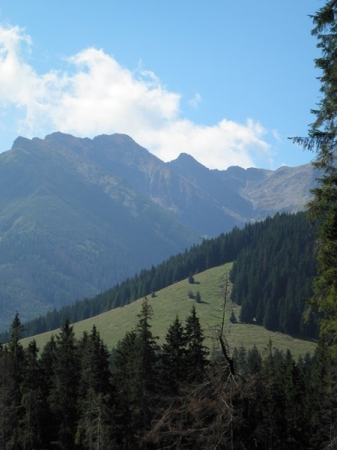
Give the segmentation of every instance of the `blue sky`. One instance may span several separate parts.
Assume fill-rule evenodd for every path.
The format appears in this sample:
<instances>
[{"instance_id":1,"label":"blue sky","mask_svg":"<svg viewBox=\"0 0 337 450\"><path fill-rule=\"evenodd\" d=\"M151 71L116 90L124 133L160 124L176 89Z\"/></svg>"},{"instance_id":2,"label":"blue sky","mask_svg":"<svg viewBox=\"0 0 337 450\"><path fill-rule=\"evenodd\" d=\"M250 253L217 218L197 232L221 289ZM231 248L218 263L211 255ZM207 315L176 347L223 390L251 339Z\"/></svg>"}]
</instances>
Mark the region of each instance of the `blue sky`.
<instances>
[{"instance_id":1,"label":"blue sky","mask_svg":"<svg viewBox=\"0 0 337 450\"><path fill-rule=\"evenodd\" d=\"M82 137L92 137L100 134L125 133L165 161L173 160L182 152L189 153L208 168L224 169L231 165L275 169L282 165L295 166L309 162L314 156L288 141L288 136L305 135L314 117L309 113L319 99L318 73L314 67L314 58L319 56L315 38L311 37L312 22L309 16L325 4L319 0L152 0L111 0L58 2L42 0L0 0L0 151L8 150L18 135L41 138L56 130Z\"/></svg>"}]
</instances>

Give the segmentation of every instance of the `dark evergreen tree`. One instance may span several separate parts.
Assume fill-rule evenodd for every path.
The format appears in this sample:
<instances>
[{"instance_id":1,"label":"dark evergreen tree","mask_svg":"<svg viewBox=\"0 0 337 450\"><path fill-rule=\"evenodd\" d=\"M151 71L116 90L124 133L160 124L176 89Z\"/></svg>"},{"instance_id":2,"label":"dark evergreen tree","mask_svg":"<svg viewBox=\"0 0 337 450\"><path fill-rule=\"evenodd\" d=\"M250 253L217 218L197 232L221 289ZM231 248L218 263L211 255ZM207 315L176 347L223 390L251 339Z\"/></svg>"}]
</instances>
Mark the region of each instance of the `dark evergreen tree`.
<instances>
[{"instance_id":1,"label":"dark evergreen tree","mask_svg":"<svg viewBox=\"0 0 337 450\"><path fill-rule=\"evenodd\" d=\"M255 344L251 349L248 350L247 357L247 361L248 371L253 375L258 373L261 371L262 363L262 359L261 355L256 346Z\"/></svg>"},{"instance_id":2,"label":"dark evergreen tree","mask_svg":"<svg viewBox=\"0 0 337 450\"><path fill-rule=\"evenodd\" d=\"M112 367L113 365L113 382L116 389L118 417L117 418L117 442L121 449L137 448L137 441L136 434L139 428L139 400L138 363L138 338L137 334L134 330L130 332L127 332L123 339L119 342L113 356Z\"/></svg>"},{"instance_id":3,"label":"dark evergreen tree","mask_svg":"<svg viewBox=\"0 0 337 450\"><path fill-rule=\"evenodd\" d=\"M336 95L337 83L337 61L336 57L337 39L337 0L327 0L313 17L314 27L311 33L319 39L317 46L321 51L321 56L315 60L316 66L321 72L320 78L322 96L316 108L312 111L316 117L309 129L307 138L296 137L294 141L301 144L305 148L316 152L316 157L313 164L318 174L318 186L312 190L313 199L309 204L309 210L310 218L318 223L317 246L318 273L314 283L314 295L312 301L324 315L320 325L320 337L314 374L313 400L314 402L313 427L320 430L317 434L316 448L334 448L337 442L336 417L336 387L337 379L336 368L337 348L336 344L337 328L337 177L336 151L337 131L337 99Z\"/></svg>"},{"instance_id":4,"label":"dark evergreen tree","mask_svg":"<svg viewBox=\"0 0 337 450\"><path fill-rule=\"evenodd\" d=\"M76 437L76 443L81 445L84 449L104 448L108 448L112 446L114 441L113 432L113 409L114 405L113 396L113 392L110 378L111 376L109 369L109 354L99 335L95 326L94 326L90 335L84 334L83 338L79 345L80 349L80 370L78 404L78 417Z\"/></svg>"},{"instance_id":5,"label":"dark evergreen tree","mask_svg":"<svg viewBox=\"0 0 337 450\"><path fill-rule=\"evenodd\" d=\"M155 413L159 384L159 379L158 358L159 348L153 335L151 329L152 308L147 298L143 300L138 322L134 331L127 333L125 337L119 345L113 362L114 368L114 380L117 392L119 405L118 408L122 416L121 423L122 430L118 437L119 443L122 439L123 448L133 448L137 441L140 446L141 438L148 429ZM125 435L125 430L128 430L128 436Z\"/></svg>"},{"instance_id":6,"label":"dark evergreen tree","mask_svg":"<svg viewBox=\"0 0 337 450\"><path fill-rule=\"evenodd\" d=\"M337 419L337 397L336 393L337 377L336 363L331 356L331 347L322 345L318 345L315 356L314 362L312 366L311 376L308 382L310 389L310 409L311 411L310 422L312 438L315 448L334 448L337 441L337 431L336 427Z\"/></svg>"},{"instance_id":7,"label":"dark evergreen tree","mask_svg":"<svg viewBox=\"0 0 337 450\"><path fill-rule=\"evenodd\" d=\"M50 446L50 442L57 442L58 431L56 426L53 422L54 418L51 412L50 397L50 393L53 386L54 374L56 363L56 342L53 335L41 351L41 355L39 361L40 372L42 392L43 401L46 406L44 410L42 431L43 435L44 448L48 448Z\"/></svg>"},{"instance_id":8,"label":"dark evergreen tree","mask_svg":"<svg viewBox=\"0 0 337 450\"><path fill-rule=\"evenodd\" d=\"M75 339L73 329L68 320L66 320L60 332L56 337L55 361L54 363L52 383L49 399L51 411L53 415L53 422L56 428L57 438L57 446L63 450L70 450L74 448L75 444L75 432L77 417L77 404L79 373L79 361L77 343Z\"/></svg>"},{"instance_id":9,"label":"dark evergreen tree","mask_svg":"<svg viewBox=\"0 0 337 450\"><path fill-rule=\"evenodd\" d=\"M6 426L7 430L6 445L6 450L16 449L14 450L20 449L20 421L22 420L23 412L21 406L22 398L21 385L24 379L25 363L24 351L20 340L22 336L23 328L18 313L16 313L11 328L11 338L8 347L8 359L7 357L8 366L7 379L5 383L5 391L7 395L6 407L7 411L7 415Z\"/></svg>"},{"instance_id":10,"label":"dark evergreen tree","mask_svg":"<svg viewBox=\"0 0 337 450\"><path fill-rule=\"evenodd\" d=\"M34 340L29 343L25 351L25 366L24 377L21 385L22 399L21 403L23 410L23 414L20 423L20 444L22 449L27 450L32 450L40 448L44 448L44 428L46 417L48 413L47 401L43 394L43 386L42 373L38 358L38 349Z\"/></svg>"},{"instance_id":11,"label":"dark evergreen tree","mask_svg":"<svg viewBox=\"0 0 337 450\"><path fill-rule=\"evenodd\" d=\"M208 361L207 357L208 351L204 344L204 337L199 318L197 316L195 304L191 309L190 315L186 318L185 327L186 351L186 380L189 382L200 382L203 378Z\"/></svg>"},{"instance_id":12,"label":"dark evergreen tree","mask_svg":"<svg viewBox=\"0 0 337 450\"><path fill-rule=\"evenodd\" d=\"M162 347L161 359L162 363L161 368L161 377L164 391L170 394L177 395L179 391L180 384L186 380L186 352L185 348L186 338L183 326L177 315L176 318L169 328L166 335L165 342Z\"/></svg>"},{"instance_id":13,"label":"dark evergreen tree","mask_svg":"<svg viewBox=\"0 0 337 450\"><path fill-rule=\"evenodd\" d=\"M315 121L311 124L307 137L303 138L297 137L293 140L308 149L316 151L316 158L313 163L319 174L319 185L312 191L314 196L309 205L310 218L318 221L318 244L317 248L318 268L318 275L315 280L315 300L320 310L326 314L321 326L321 332L327 342L334 343L337 332L337 201L337 173L336 156L337 122L336 116L337 106L336 90L337 86L337 62L336 58L337 36L337 4L335 0L328 0L313 17L314 27L311 33L319 39L317 46L322 52L320 57L315 60L316 66L321 72L320 78L322 95L316 109L312 111L316 117Z\"/></svg>"},{"instance_id":14,"label":"dark evergreen tree","mask_svg":"<svg viewBox=\"0 0 337 450\"><path fill-rule=\"evenodd\" d=\"M195 282L195 280L192 274L192 273L191 271L188 278L188 282L191 284L194 284Z\"/></svg>"},{"instance_id":15,"label":"dark evergreen tree","mask_svg":"<svg viewBox=\"0 0 337 450\"><path fill-rule=\"evenodd\" d=\"M143 391L154 392L157 386L158 376L157 365L159 348L156 342L158 338L153 335L151 329L151 321L153 314L153 310L146 296L142 303L141 313L137 316L140 318L136 327L136 331L138 338L139 364L140 373L139 374L143 384Z\"/></svg>"},{"instance_id":16,"label":"dark evergreen tree","mask_svg":"<svg viewBox=\"0 0 337 450\"><path fill-rule=\"evenodd\" d=\"M247 362L247 352L245 347L242 346L238 348L234 348L232 355L232 360L234 361L235 373L241 374L239 375L245 377L246 377L248 373L249 368Z\"/></svg>"}]
</instances>

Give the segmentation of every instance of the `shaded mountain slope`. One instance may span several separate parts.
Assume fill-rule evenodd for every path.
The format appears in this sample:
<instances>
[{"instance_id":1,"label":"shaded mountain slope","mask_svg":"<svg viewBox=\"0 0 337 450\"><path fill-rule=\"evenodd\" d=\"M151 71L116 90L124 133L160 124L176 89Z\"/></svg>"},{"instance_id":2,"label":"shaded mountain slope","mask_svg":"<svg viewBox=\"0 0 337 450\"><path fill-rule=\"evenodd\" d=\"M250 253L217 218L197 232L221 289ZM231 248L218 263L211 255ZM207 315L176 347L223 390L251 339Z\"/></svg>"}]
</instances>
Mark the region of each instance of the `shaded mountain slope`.
<instances>
[{"instance_id":1,"label":"shaded mountain slope","mask_svg":"<svg viewBox=\"0 0 337 450\"><path fill-rule=\"evenodd\" d=\"M293 168L282 168L275 172L262 169L242 169L235 166L224 171L209 170L187 154L182 154L174 161L165 163L127 136L119 134L98 136L93 139L82 139L58 132L41 139L17 138L11 150L0 154L0 329L8 325L17 309L24 321L52 309L95 294L133 275L138 271L160 262L200 241L204 237L214 237L233 228L271 215L280 210L295 211L303 208L308 198L308 189L314 184L314 176L310 165Z\"/></svg>"},{"instance_id":2,"label":"shaded mountain slope","mask_svg":"<svg viewBox=\"0 0 337 450\"><path fill-rule=\"evenodd\" d=\"M64 145L64 135L57 134L42 140L35 139L31 141L21 138L16 140L11 151L0 156L0 325L7 325L17 309L25 320L38 314L107 288L133 274L142 268L158 262L199 240L198 236L156 204L133 189L123 178L111 175L78 154L87 148L87 143L69 137Z\"/></svg>"}]
</instances>

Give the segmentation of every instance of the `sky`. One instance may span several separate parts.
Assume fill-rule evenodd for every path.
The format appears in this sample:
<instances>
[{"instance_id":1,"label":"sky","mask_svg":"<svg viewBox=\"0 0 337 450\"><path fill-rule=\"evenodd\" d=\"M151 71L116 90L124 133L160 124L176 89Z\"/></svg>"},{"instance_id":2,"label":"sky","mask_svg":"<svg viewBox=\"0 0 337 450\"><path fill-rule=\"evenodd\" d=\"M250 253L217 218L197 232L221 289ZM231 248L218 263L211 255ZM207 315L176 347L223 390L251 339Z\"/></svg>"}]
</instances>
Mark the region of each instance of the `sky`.
<instances>
[{"instance_id":1,"label":"sky","mask_svg":"<svg viewBox=\"0 0 337 450\"><path fill-rule=\"evenodd\" d=\"M187 153L210 169L225 169L230 166L256 167L274 170L283 165L296 166L310 162L315 155L294 144L288 138L292 136L306 136L310 124L315 119L310 112L320 99L318 73L313 60L319 56L316 38L311 36L312 22L310 16L325 4L323 0L82 0L63 1L41 0L0 0L0 152L10 149L18 136L43 138L52 132L59 131L81 137L92 137L102 134L124 133L164 161L176 159L180 153Z\"/></svg>"}]
</instances>

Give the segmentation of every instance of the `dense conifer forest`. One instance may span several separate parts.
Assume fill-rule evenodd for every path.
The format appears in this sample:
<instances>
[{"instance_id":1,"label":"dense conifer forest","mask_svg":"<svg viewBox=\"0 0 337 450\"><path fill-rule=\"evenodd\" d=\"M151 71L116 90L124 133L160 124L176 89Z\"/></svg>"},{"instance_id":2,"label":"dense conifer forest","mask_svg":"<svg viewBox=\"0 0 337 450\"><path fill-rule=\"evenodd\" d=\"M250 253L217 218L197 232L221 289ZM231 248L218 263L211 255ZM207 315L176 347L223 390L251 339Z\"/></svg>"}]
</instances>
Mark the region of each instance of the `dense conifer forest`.
<instances>
[{"instance_id":1,"label":"dense conifer forest","mask_svg":"<svg viewBox=\"0 0 337 450\"><path fill-rule=\"evenodd\" d=\"M313 278L315 274L316 266L314 247L314 230L304 212L295 214L281 213L264 221L246 225L243 229L235 228L230 232L213 239L208 239L148 270L143 270L137 275L90 299L86 299L39 317L25 324L24 336L31 336L47 331L59 328L66 319L74 323L126 304L143 297L152 295L159 290L207 269L237 260L232 273L233 291L233 301L242 306L241 322L251 322L257 316L257 322L272 330L294 334L305 337L316 337L317 328L314 315L308 325L305 323L304 316L307 309L306 299L310 297ZM267 318L256 313L258 298L264 296L263 303L275 312L282 305L281 320L275 319L272 324ZM5 333L0 336L0 342L7 342L10 335ZM262 303L258 306L262 309Z\"/></svg>"},{"instance_id":2,"label":"dense conifer forest","mask_svg":"<svg viewBox=\"0 0 337 450\"><path fill-rule=\"evenodd\" d=\"M58 448L66 450L81 449L183 449L187 448L210 449L294 449L323 448L329 440L335 421L334 397L331 393L330 375L333 367L328 364L322 347L315 355L304 355L295 361L290 352L282 353L267 342L265 350L261 354L255 347L231 349L227 346L225 334L218 337L227 348L215 344L211 352L204 345L204 336L194 305L186 318L176 317L167 331L165 341L160 348L151 330L152 308L145 297L135 328L127 333L110 355L95 327L79 339L75 338L72 328L66 320L57 336L53 338L39 351L34 340L24 349L20 343L22 327L17 314L12 325L10 343L0 348L1 377L0 382L0 449L47 449Z\"/></svg>"},{"instance_id":3,"label":"dense conifer forest","mask_svg":"<svg viewBox=\"0 0 337 450\"><path fill-rule=\"evenodd\" d=\"M242 250L234 263L231 273L231 279L233 286L231 297L232 301L241 306L240 321L247 323L254 323L265 326L268 330L306 337L316 338L318 329L317 315L314 311L309 309L308 301L313 295L312 285L314 277L317 273L315 255L315 239L314 228L308 221L304 214L296 215L278 215L260 224L257 229L258 235L251 243Z\"/></svg>"}]
</instances>

